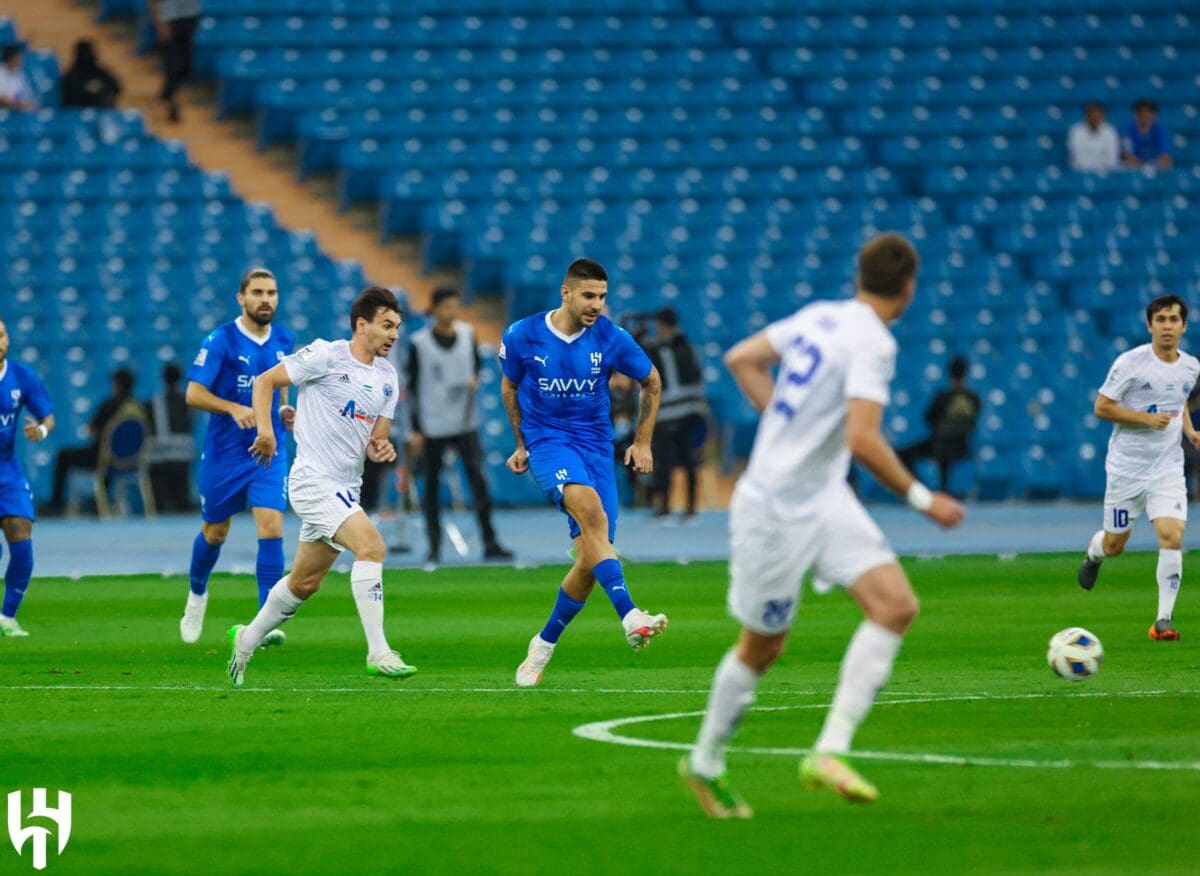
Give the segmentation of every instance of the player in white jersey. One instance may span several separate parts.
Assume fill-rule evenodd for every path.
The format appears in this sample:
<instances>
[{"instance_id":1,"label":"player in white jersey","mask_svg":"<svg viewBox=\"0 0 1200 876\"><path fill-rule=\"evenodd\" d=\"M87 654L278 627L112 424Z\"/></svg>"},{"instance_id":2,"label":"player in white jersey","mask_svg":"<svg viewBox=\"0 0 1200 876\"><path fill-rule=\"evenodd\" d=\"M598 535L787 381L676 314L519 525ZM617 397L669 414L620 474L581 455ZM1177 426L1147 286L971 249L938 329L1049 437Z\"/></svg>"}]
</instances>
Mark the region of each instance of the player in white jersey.
<instances>
[{"instance_id":1,"label":"player in white jersey","mask_svg":"<svg viewBox=\"0 0 1200 876\"><path fill-rule=\"evenodd\" d=\"M961 505L945 493L934 493L917 481L895 454L880 430L895 365L896 343L887 326L904 312L914 294L918 257L910 242L896 234L883 234L866 243L858 255L857 295L851 300L815 303L741 342L727 353L724 361L746 396L763 414L747 470L738 483L730 510L731 544L729 610L743 627L738 642L719 664L696 746L679 764L679 773L711 818L749 818L753 812L727 781L724 752L733 731L752 702L759 679L782 651L800 595L803 575L811 569L815 579L844 586L866 614L844 656L835 698L813 752L801 763L801 775L810 787L828 787L854 801L874 801L878 791L837 755L847 752L856 729L889 676L903 636L917 614L917 599L887 540L845 483L852 455L885 486L908 499L908 504L945 528L959 524L965 515ZM779 362L778 379L770 374Z\"/></svg>"},{"instance_id":2,"label":"player in white jersey","mask_svg":"<svg viewBox=\"0 0 1200 876\"><path fill-rule=\"evenodd\" d=\"M260 429L249 453L267 467L278 451L271 422L270 401L275 390L299 384L294 431L298 452L289 479L290 502L303 522L291 571L276 583L252 623L230 628L231 658L228 671L235 688L243 685L247 664L262 638L291 618L302 603L314 594L343 548L356 556L350 574L351 588L368 643L367 672L373 676L404 678L416 673L387 642L383 627L382 565L386 551L382 537L358 503L364 455L381 464L396 460L396 452L388 437L400 387L394 367L384 358L397 340L401 317L398 301L388 289L370 286L356 299L351 310L352 340L317 340L256 378L252 404Z\"/></svg>"},{"instance_id":3,"label":"player in white jersey","mask_svg":"<svg viewBox=\"0 0 1200 876\"><path fill-rule=\"evenodd\" d=\"M1171 621L1182 574L1182 540L1187 518L1187 499L1181 436L1200 449L1200 440L1187 409L1187 400L1200 375L1200 360L1178 349L1186 327L1187 305L1178 295L1159 296L1147 306L1146 316L1151 342L1127 351L1116 359L1093 407L1097 417L1114 423L1106 458L1106 487L1103 528L1093 535L1077 579L1086 591L1095 585L1102 560L1123 552L1135 519L1145 510L1152 523L1160 546L1157 567L1158 605L1156 620L1148 632L1151 640L1174 641L1181 637Z\"/></svg>"}]
</instances>

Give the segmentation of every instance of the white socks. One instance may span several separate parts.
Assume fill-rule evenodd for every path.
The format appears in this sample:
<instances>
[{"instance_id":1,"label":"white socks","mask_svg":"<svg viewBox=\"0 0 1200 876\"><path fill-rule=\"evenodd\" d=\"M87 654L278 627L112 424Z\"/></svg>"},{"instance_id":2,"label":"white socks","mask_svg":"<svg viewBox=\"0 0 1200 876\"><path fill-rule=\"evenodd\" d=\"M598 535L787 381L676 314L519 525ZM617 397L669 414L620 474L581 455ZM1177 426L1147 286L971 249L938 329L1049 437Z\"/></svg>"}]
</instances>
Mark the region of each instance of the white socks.
<instances>
[{"instance_id":1,"label":"white socks","mask_svg":"<svg viewBox=\"0 0 1200 876\"><path fill-rule=\"evenodd\" d=\"M1087 557L1094 562L1101 562L1106 558L1103 548L1104 530L1099 530L1093 536L1089 544L1087 551Z\"/></svg>"},{"instance_id":2,"label":"white socks","mask_svg":"<svg viewBox=\"0 0 1200 876\"><path fill-rule=\"evenodd\" d=\"M689 758L693 772L708 778L715 778L725 773L726 769L724 757L725 747L745 712L753 702L760 674L744 664L736 657L734 650L729 650L721 661L716 671L707 707L695 748Z\"/></svg>"},{"instance_id":3,"label":"white socks","mask_svg":"<svg viewBox=\"0 0 1200 876\"><path fill-rule=\"evenodd\" d=\"M1171 619L1180 584L1182 569L1182 551L1177 549L1160 549L1157 566L1156 575L1159 594L1157 619Z\"/></svg>"},{"instance_id":4,"label":"white socks","mask_svg":"<svg viewBox=\"0 0 1200 876\"><path fill-rule=\"evenodd\" d=\"M288 576L283 576L272 588L266 601L254 619L241 633L241 650L252 652L260 643L265 636L291 618L303 601L292 593L288 586Z\"/></svg>"},{"instance_id":5,"label":"white socks","mask_svg":"<svg viewBox=\"0 0 1200 876\"><path fill-rule=\"evenodd\" d=\"M352 566L350 579L352 592L361 620L368 645L368 657L376 657L391 650L384 633L383 624L384 613L382 583L382 562L355 561Z\"/></svg>"},{"instance_id":6,"label":"white socks","mask_svg":"<svg viewBox=\"0 0 1200 876\"><path fill-rule=\"evenodd\" d=\"M818 753L841 753L849 750L855 731L870 709L878 692L888 679L902 640L902 636L870 620L864 620L853 636L842 662L837 690L829 713L814 748Z\"/></svg>"}]
</instances>

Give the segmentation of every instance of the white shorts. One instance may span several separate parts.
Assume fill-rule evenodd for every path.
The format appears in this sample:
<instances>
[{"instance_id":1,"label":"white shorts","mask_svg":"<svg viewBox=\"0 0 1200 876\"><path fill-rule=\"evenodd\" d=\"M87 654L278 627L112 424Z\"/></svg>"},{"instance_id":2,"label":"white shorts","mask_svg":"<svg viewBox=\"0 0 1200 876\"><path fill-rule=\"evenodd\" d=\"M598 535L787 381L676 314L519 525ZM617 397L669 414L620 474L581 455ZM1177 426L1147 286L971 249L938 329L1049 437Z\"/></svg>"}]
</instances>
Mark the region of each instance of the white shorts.
<instances>
[{"instance_id":1,"label":"white shorts","mask_svg":"<svg viewBox=\"0 0 1200 876\"><path fill-rule=\"evenodd\" d=\"M1116 534L1129 533L1135 520L1145 511L1151 521L1161 518L1172 518L1186 521L1188 504L1185 481L1182 471L1165 476L1157 476L1149 478L1136 478L1113 476L1107 478L1104 502L1104 531Z\"/></svg>"},{"instance_id":2,"label":"white shorts","mask_svg":"<svg viewBox=\"0 0 1200 876\"><path fill-rule=\"evenodd\" d=\"M301 542L324 542L340 552L345 548L334 542L333 537L344 522L352 515L362 509L359 503L359 485L347 486L324 478L296 477L294 473L289 478L289 496L292 507L301 519L302 523L299 538Z\"/></svg>"},{"instance_id":3,"label":"white shorts","mask_svg":"<svg viewBox=\"0 0 1200 876\"><path fill-rule=\"evenodd\" d=\"M818 579L848 587L870 570L897 560L884 535L847 485L838 485L810 504L812 511L794 519L784 519L741 491L736 492L730 510L731 550L728 610L744 627L763 635L775 635L789 628L799 600L803 577L810 569Z\"/></svg>"}]
</instances>

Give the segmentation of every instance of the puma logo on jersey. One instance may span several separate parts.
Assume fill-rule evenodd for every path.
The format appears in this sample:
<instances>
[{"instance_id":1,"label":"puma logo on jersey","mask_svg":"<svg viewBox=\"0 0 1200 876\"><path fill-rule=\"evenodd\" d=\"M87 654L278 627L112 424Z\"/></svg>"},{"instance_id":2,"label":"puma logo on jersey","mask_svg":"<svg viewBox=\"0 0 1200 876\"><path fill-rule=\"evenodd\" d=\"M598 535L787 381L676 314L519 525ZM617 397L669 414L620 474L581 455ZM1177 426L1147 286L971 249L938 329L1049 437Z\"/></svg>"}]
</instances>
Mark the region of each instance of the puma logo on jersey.
<instances>
[{"instance_id":1,"label":"puma logo on jersey","mask_svg":"<svg viewBox=\"0 0 1200 876\"><path fill-rule=\"evenodd\" d=\"M251 364L249 356L239 355L236 357L239 361L243 362L248 366Z\"/></svg>"},{"instance_id":2,"label":"puma logo on jersey","mask_svg":"<svg viewBox=\"0 0 1200 876\"><path fill-rule=\"evenodd\" d=\"M549 356L542 357L536 356L531 357L537 362L544 367L547 367Z\"/></svg>"}]
</instances>

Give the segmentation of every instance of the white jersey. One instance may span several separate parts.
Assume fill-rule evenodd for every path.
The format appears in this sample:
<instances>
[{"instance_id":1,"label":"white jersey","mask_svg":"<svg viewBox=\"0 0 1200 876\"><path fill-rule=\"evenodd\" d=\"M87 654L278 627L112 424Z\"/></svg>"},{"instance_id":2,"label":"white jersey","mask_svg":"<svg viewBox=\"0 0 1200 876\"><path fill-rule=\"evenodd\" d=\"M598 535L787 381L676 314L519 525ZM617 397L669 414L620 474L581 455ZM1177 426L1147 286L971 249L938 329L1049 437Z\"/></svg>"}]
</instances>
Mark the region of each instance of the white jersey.
<instances>
[{"instance_id":1,"label":"white jersey","mask_svg":"<svg viewBox=\"0 0 1200 876\"><path fill-rule=\"evenodd\" d=\"M365 451L377 418L393 419L398 393L396 369L385 359L377 356L371 364L365 364L352 357L347 340L327 341L318 339L294 354L284 358L283 363L291 381L299 387L294 430L297 444L296 460L292 470L292 478L324 478L343 486L358 488L361 482Z\"/></svg>"},{"instance_id":2,"label":"white jersey","mask_svg":"<svg viewBox=\"0 0 1200 876\"><path fill-rule=\"evenodd\" d=\"M1173 414L1167 428L1160 431L1147 426L1114 424L1106 458L1106 472L1110 477L1151 478L1161 475L1183 475L1182 426L1181 414L1186 415L1187 400L1200 374L1200 360L1181 351L1175 362L1162 361L1149 343L1127 350L1117 358L1099 392L1123 407L1142 412L1163 412Z\"/></svg>"},{"instance_id":3,"label":"white jersey","mask_svg":"<svg viewBox=\"0 0 1200 876\"><path fill-rule=\"evenodd\" d=\"M854 299L845 301L817 302L766 328L766 337L782 360L772 397L760 421L750 461L738 487L778 514L789 517L799 516L828 485L846 480L851 456L844 440L848 400L855 397L888 405L889 385L894 373L897 343L871 306Z\"/></svg>"}]
</instances>

